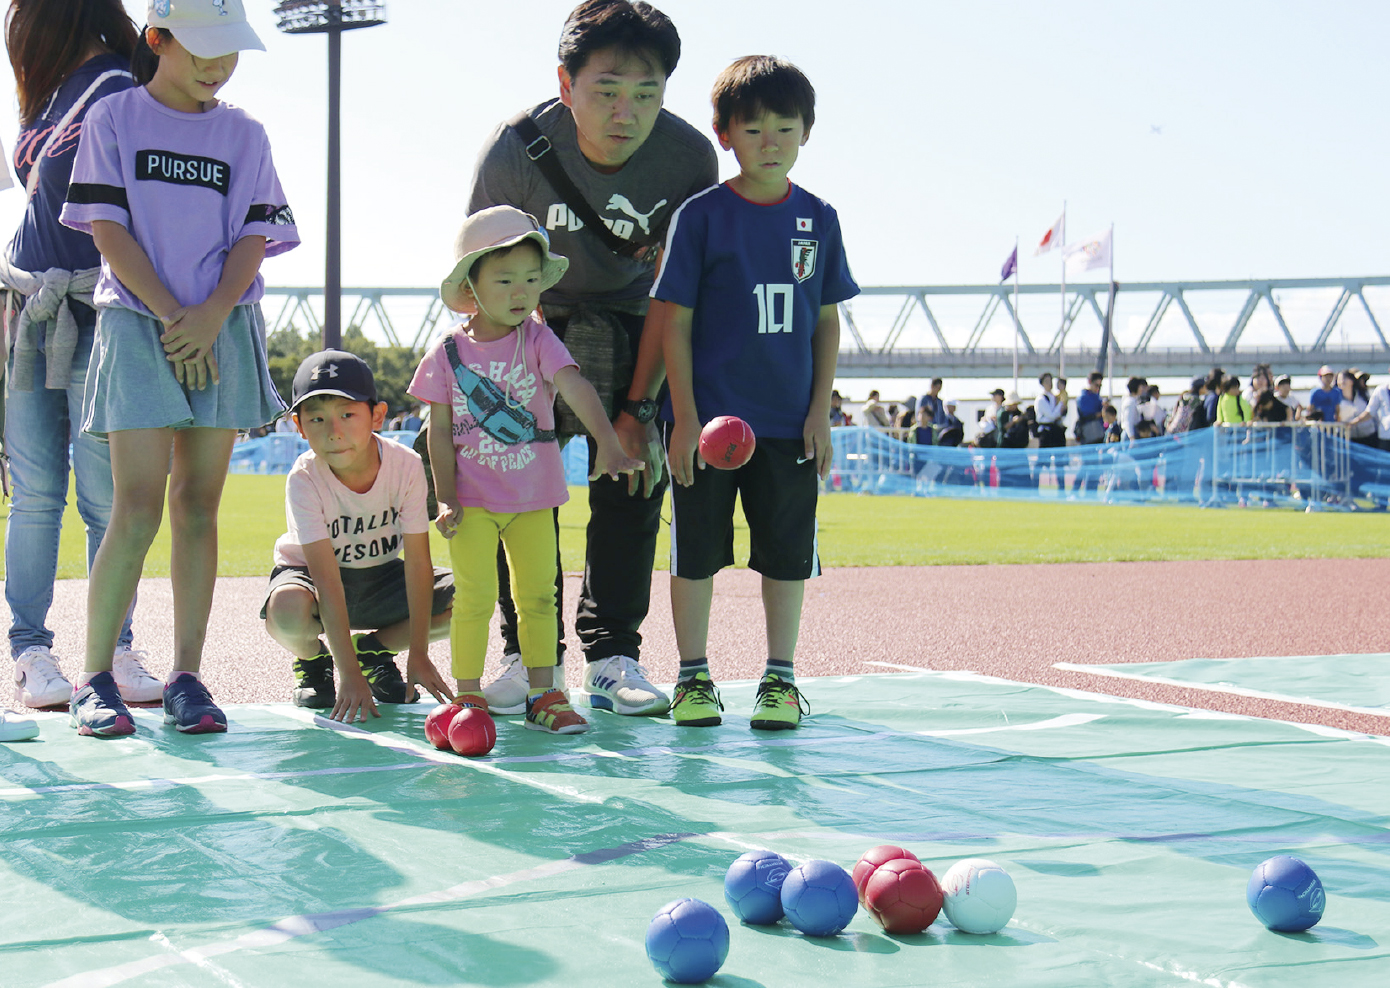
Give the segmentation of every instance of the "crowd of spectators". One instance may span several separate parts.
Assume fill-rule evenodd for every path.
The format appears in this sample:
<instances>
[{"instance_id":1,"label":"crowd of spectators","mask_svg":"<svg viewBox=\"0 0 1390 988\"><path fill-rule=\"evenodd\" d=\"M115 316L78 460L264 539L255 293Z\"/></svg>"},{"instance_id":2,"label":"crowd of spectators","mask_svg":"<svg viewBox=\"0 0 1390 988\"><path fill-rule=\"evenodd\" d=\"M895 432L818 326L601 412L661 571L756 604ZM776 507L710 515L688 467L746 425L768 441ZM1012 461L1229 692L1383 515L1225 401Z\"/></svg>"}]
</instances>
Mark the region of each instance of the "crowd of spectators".
<instances>
[{"instance_id":1,"label":"crowd of spectators","mask_svg":"<svg viewBox=\"0 0 1390 988\"><path fill-rule=\"evenodd\" d=\"M1037 397L1027 403L1017 394L997 387L969 425L957 413L957 401L942 395L943 379L933 379L927 394L887 404L875 389L861 408L858 424L843 408L845 399L836 391L832 400L832 425L864 424L909 444L1003 449L1073 447L1065 457L1049 453L1030 460L1029 483L1054 483L1073 494L1164 484L1164 468L1140 467L1145 455L1129 449L1135 441L1211 428L1252 426L1242 431L1242 438L1255 434L1255 423L1276 423L1270 442L1257 440L1255 446L1274 455L1292 438L1292 429L1277 429L1277 424L1335 423L1332 433L1359 445L1390 451L1390 379L1374 388L1360 369L1321 367L1315 388L1295 395L1289 374L1276 375L1268 364L1258 364L1244 380L1219 368L1195 378L1175 399L1166 399L1158 386L1137 375L1125 381L1123 397L1117 402L1103 396L1104 375L1089 373L1085 386L1072 397L1065 380L1046 373L1039 375ZM1302 496L1293 474L1311 469L1304 436L1290 464L1268 467L1274 487L1296 497ZM1197 458L1175 464L1170 460L1166 481L1189 489L1199 478ZM1354 497L1380 482L1353 458L1349 483ZM1096 446L1093 454L1074 447ZM1378 505L1387 499L1371 492Z\"/></svg>"},{"instance_id":2,"label":"crowd of spectators","mask_svg":"<svg viewBox=\"0 0 1390 988\"><path fill-rule=\"evenodd\" d=\"M1293 392L1290 375L1275 376L1268 364L1256 364L1245 383L1216 366L1206 376L1197 376L1172 404L1165 403L1159 386L1137 376L1129 378L1118 406L1101 395L1105 375L1094 371L1074 400L1067 390L1067 381L1044 372L1039 378L1039 391L1032 404L1025 404L1016 393L995 389L970 430L956 414L957 401L942 396L943 378L932 379L928 393L885 404L879 390L872 390L860 409L860 422L912 444L995 447L1086 445L1147 438L1209 427L1254 422L1337 422L1346 428L1350 441L1390 451L1390 381L1371 390L1369 375L1354 367L1337 372L1325 365L1318 372L1319 383L1302 402ZM839 391L832 393L831 425L856 425ZM1075 413L1068 440L1067 419L1073 404Z\"/></svg>"}]
</instances>

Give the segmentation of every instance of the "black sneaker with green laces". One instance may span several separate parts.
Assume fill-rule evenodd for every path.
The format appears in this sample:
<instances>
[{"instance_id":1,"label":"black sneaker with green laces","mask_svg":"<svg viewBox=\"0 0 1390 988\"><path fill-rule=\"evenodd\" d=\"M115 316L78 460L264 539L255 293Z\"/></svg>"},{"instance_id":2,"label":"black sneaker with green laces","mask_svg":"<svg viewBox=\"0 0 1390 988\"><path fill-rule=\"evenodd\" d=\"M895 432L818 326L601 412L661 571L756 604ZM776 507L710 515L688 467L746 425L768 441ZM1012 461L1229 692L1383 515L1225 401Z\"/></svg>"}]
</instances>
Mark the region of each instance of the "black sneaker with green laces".
<instances>
[{"instance_id":1,"label":"black sneaker with green laces","mask_svg":"<svg viewBox=\"0 0 1390 988\"><path fill-rule=\"evenodd\" d=\"M802 715L810 713L810 707L794 684L775 675L769 675L764 677L757 690L754 711L750 719L750 726L757 730L783 730L798 728Z\"/></svg>"},{"instance_id":2,"label":"black sneaker with green laces","mask_svg":"<svg viewBox=\"0 0 1390 988\"><path fill-rule=\"evenodd\" d=\"M319 653L311 658L295 657L293 667L297 682L292 692L292 704L301 707L315 709L325 709L333 707L336 702L333 659L330 651L323 639L318 639Z\"/></svg>"},{"instance_id":3,"label":"black sneaker with green laces","mask_svg":"<svg viewBox=\"0 0 1390 988\"><path fill-rule=\"evenodd\" d=\"M374 698L379 702L398 704L416 702L419 694L413 689L408 689L399 669L394 660L395 653L387 650L373 633L353 635L353 642L362 671L370 686Z\"/></svg>"}]
</instances>

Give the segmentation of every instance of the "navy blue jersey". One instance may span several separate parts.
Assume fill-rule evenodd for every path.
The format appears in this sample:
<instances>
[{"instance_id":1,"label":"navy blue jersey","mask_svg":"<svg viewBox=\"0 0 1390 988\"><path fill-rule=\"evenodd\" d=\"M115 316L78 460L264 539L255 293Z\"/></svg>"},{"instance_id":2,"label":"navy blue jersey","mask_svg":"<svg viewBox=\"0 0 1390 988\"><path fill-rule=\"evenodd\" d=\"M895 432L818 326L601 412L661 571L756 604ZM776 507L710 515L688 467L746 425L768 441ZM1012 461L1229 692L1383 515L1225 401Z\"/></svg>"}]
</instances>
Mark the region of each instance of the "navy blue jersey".
<instances>
[{"instance_id":1,"label":"navy blue jersey","mask_svg":"<svg viewBox=\"0 0 1390 988\"><path fill-rule=\"evenodd\" d=\"M694 310L691 340L694 396L701 423L721 415L735 415L747 421L758 437L800 439L809 408L813 380L812 339L822 306L840 302L859 294L845 257L837 215L830 205L793 184L784 200L771 204L751 203L723 184L702 191L684 202L671 221L662 265L651 295ZM669 399L661 412L669 422L673 418Z\"/></svg>"},{"instance_id":2,"label":"navy blue jersey","mask_svg":"<svg viewBox=\"0 0 1390 988\"><path fill-rule=\"evenodd\" d=\"M10 247L10 261L20 270L40 272L54 267L70 271L97 267L101 258L89 234L62 226L58 218L68 190L70 176L87 112L98 99L133 86L133 79L127 74L111 76L94 92L83 109L51 146L41 163L36 159L55 126L101 74L117 70L128 70L128 60L109 52L84 62L65 79L36 120L21 130L14 152L15 172L21 187L28 181L31 168L40 168L38 185Z\"/></svg>"}]
</instances>

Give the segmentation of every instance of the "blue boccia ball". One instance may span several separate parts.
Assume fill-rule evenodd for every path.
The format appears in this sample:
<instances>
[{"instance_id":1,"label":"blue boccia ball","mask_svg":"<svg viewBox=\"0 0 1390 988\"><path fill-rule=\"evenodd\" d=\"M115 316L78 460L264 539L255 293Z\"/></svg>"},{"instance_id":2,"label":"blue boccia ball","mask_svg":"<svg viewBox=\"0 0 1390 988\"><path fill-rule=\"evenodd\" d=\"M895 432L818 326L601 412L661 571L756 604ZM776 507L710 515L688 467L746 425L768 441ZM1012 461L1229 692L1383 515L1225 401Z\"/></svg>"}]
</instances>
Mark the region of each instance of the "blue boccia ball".
<instances>
[{"instance_id":1,"label":"blue boccia ball","mask_svg":"<svg viewBox=\"0 0 1390 988\"><path fill-rule=\"evenodd\" d=\"M727 903L738 918L749 924L774 924L784 916L780 895L783 883L792 865L780 855L768 850L754 850L746 853L737 858L729 868L724 883L724 893Z\"/></svg>"},{"instance_id":2,"label":"blue boccia ball","mask_svg":"<svg viewBox=\"0 0 1390 988\"><path fill-rule=\"evenodd\" d=\"M1306 930L1318 923L1322 917L1326 903L1324 887L1318 877L1306 863L1292 856L1280 855L1266 860L1256 867L1247 886L1247 902L1254 915L1269 929L1282 932L1294 932Z\"/></svg>"},{"instance_id":3,"label":"blue boccia ball","mask_svg":"<svg viewBox=\"0 0 1390 988\"><path fill-rule=\"evenodd\" d=\"M787 919L801 932L815 936L828 936L838 933L848 925L858 908L858 895L851 876L839 865L823 860L812 860L791 870L782 884L781 903Z\"/></svg>"},{"instance_id":4,"label":"blue boccia ball","mask_svg":"<svg viewBox=\"0 0 1390 988\"><path fill-rule=\"evenodd\" d=\"M657 913L649 925L645 940L647 954L658 974L671 981L679 983L696 983L705 981L717 972L727 957L729 946L729 929L723 917L713 906L698 899L684 898L666 904Z\"/></svg>"}]
</instances>

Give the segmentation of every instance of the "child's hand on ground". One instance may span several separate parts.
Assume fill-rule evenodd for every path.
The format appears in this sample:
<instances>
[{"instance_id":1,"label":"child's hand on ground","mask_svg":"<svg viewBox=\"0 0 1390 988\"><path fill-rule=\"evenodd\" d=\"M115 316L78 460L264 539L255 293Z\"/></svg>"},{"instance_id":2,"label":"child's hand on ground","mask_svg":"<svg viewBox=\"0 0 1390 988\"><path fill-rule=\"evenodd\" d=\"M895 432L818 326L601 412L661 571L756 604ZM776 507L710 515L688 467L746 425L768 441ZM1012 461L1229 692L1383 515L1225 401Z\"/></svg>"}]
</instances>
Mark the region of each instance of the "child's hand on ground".
<instances>
[{"instance_id":1,"label":"child's hand on ground","mask_svg":"<svg viewBox=\"0 0 1390 988\"><path fill-rule=\"evenodd\" d=\"M412 650L409 654L406 667L406 678L408 685L422 687L435 697L439 702L447 704L452 702L452 691L431 660L426 651L418 654Z\"/></svg>"},{"instance_id":2,"label":"child's hand on ground","mask_svg":"<svg viewBox=\"0 0 1390 988\"><path fill-rule=\"evenodd\" d=\"M594 459L594 466L588 480L593 481L604 475L616 479L621 474L633 474L646 468L644 461L627 455L620 443L614 442L598 443ZM630 484L629 493L635 491L635 483Z\"/></svg>"},{"instance_id":3,"label":"child's hand on ground","mask_svg":"<svg viewBox=\"0 0 1390 988\"><path fill-rule=\"evenodd\" d=\"M347 675L342 677L342 681L337 691L337 700L329 719L348 723L355 721L366 721L368 713L375 718L380 716L368 682L360 672L355 676Z\"/></svg>"},{"instance_id":4,"label":"child's hand on ground","mask_svg":"<svg viewBox=\"0 0 1390 988\"><path fill-rule=\"evenodd\" d=\"M832 456L831 429L828 416L814 411L807 418L803 427L804 457L806 461L814 460L818 476L822 479L828 478Z\"/></svg>"},{"instance_id":5,"label":"child's hand on ground","mask_svg":"<svg viewBox=\"0 0 1390 988\"><path fill-rule=\"evenodd\" d=\"M438 511L435 523L437 528L443 537L447 539L452 538L462 518L462 507L456 504L450 504L439 500Z\"/></svg>"},{"instance_id":6,"label":"child's hand on ground","mask_svg":"<svg viewBox=\"0 0 1390 988\"><path fill-rule=\"evenodd\" d=\"M676 421L672 429L667 451L668 467L673 481L682 486L691 486L694 482L696 468L703 469L705 465L698 452L698 448L701 428L697 420Z\"/></svg>"}]
</instances>

